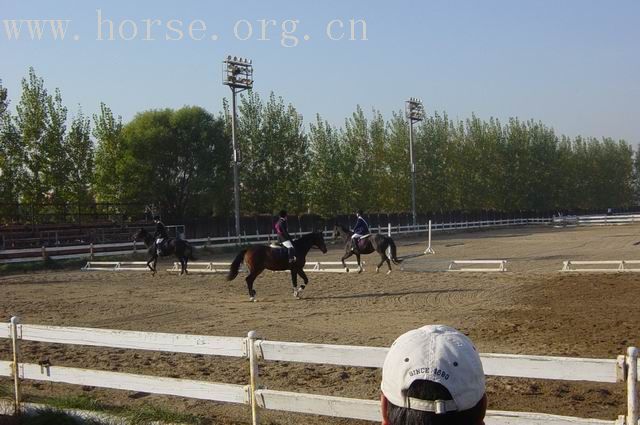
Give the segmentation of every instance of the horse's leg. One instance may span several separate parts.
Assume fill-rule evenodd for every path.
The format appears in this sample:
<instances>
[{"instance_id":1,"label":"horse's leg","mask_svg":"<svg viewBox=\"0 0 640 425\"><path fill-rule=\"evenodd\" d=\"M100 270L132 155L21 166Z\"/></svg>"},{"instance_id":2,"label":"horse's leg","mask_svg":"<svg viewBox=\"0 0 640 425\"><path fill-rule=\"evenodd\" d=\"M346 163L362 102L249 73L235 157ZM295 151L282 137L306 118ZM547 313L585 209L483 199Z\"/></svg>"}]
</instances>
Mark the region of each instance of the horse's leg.
<instances>
[{"instance_id":1,"label":"horse's leg","mask_svg":"<svg viewBox=\"0 0 640 425\"><path fill-rule=\"evenodd\" d=\"M354 254L351 250L347 248L345 252L345 253L341 259L342 264L345 270L348 272L349 270L345 262L345 260Z\"/></svg>"},{"instance_id":2,"label":"horse's leg","mask_svg":"<svg viewBox=\"0 0 640 425\"><path fill-rule=\"evenodd\" d=\"M358 269L358 273L362 273L363 269L361 265L361 257L360 253L356 253L355 256L356 254Z\"/></svg>"},{"instance_id":3,"label":"horse's leg","mask_svg":"<svg viewBox=\"0 0 640 425\"><path fill-rule=\"evenodd\" d=\"M154 256L153 265L153 275L154 277L157 271L157 264L158 256L156 255Z\"/></svg>"},{"instance_id":4,"label":"horse's leg","mask_svg":"<svg viewBox=\"0 0 640 425\"><path fill-rule=\"evenodd\" d=\"M249 294L250 298L249 298L251 302L256 302L256 292L253 288L253 284L258 274L251 271L247 277L246 279L247 287Z\"/></svg>"},{"instance_id":5,"label":"horse's leg","mask_svg":"<svg viewBox=\"0 0 640 425\"><path fill-rule=\"evenodd\" d=\"M293 296L298 299L297 277L297 272L293 266L290 271L293 290Z\"/></svg>"},{"instance_id":6,"label":"horse's leg","mask_svg":"<svg viewBox=\"0 0 640 425\"><path fill-rule=\"evenodd\" d=\"M309 281L309 280L305 272L304 272L303 268L300 268L297 272L298 275L303 279L303 283L300 287L297 292L297 298L301 298L303 290L304 290Z\"/></svg>"},{"instance_id":7,"label":"horse's leg","mask_svg":"<svg viewBox=\"0 0 640 425\"><path fill-rule=\"evenodd\" d=\"M154 268L151 265L152 261L153 262L156 255L154 254L152 254L150 258L148 260L146 264L150 271L154 272Z\"/></svg>"},{"instance_id":8,"label":"horse's leg","mask_svg":"<svg viewBox=\"0 0 640 425\"><path fill-rule=\"evenodd\" d=\"M387 275L391 273L392 269L391 264L391 262L389 258L386 254L386 250L385 252L385 257L389 270L388 269Z\"/></svg>"},{"instance_id":9,"label":"horse's leg","mask_svg":"<svg viewBox=\"0 0 640 425\"><path fill-rule=\"evenodd\" d=\"M183 275L185 273L186 267L185 259L183 257L179 257L179 259L181 266L181 270L180 275Z\"/></svg>"},{"instance_id":10,"label":"horse's leg","mask_svg":"<svg viewBox=\"0 0 640 425\"><path fill-rule=\"evenodd\" d=\"M383 252L384 253L380 253L381 259L381 260L377 266L376 267L376 273L378 273L380 268L386 260L387 262L388 260L385 253Z\"/></svg>"}]
</instances>

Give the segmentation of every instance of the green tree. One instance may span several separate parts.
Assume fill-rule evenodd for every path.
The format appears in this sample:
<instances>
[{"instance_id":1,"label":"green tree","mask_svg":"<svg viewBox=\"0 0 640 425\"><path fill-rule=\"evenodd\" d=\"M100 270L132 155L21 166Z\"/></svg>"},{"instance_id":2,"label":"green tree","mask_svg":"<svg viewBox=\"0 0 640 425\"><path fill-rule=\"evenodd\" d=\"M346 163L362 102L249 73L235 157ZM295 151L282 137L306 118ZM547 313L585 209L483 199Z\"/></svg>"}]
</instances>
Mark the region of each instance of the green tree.
<instances>
[{"instance_id":1,"label":"green tree","mask_svg":"<svg viewBox=\"0 0 640 425\"><path fill-rule=\"evenodd\" d=\"M185 107L176 111L169 109L147 111L139 114L122 129L122 147L116 170L121 171L119 185L122 189L123 198L132 202L157 204L165 217L179 219L188 216L206 215L219 212L220 207L229 204L226 196L220 197L219 186L227 178L229 153L229 143L224 128L224 122L213 117L210 113L199 107Z\"/></svg>"},{"instance_id":2,"label":"green tree","mask_svg":"<svg viewBox=\"0 0 640 425\"><path fill-rule=\"evenodd\" d=\"M303 119L292 105L286 105L281 97L277 97L272 93L265 105L256 92L249 92L246 96L242 96L239 104L238 131L238 141L242 156L240 175L242 198L241 209L246 213L257 213L272 212L284 208L292 212L304 212L306 208L305 180L307 165L308 141L303 129Z\"/></svg>"},{"instance_id":3,"label":"green tree","mask_svg":"<svg viewBox=\"0 0 640 425\"><path fill-rule=\"evenodd\" d=\"M315 123L310 124L309 141L309 150L310 158L307 176L308 209L313 212L328 217L345 211L344 198L344 188L345 164L342 156L340 134L337 129L317 115Z\"/></svg>"},{"instance_id":4,"label":"green tree","mask_svg":"<svg viewBox=\"0 0 640 425\"><path fill-rule=\"evenodd\" d=\"M2 86L0 80L0 205L0 213L4 217L9 217L13 211L15 211L14 205L18 203L24 182L24 153L21 141L12 116L8 110L9 103L7 90Z\"/></svg>"},{"instance_id":5,"label":"green tree","mask_svg":"<svg viewBox=\"0 0 640 425\"><path fill-rule=\"evenodd\" d=\"M362 109L359 105L355 112L345 122L345 127L342 137L342 150L346 164L345 175L345 212L351 213L357 209L363 209L371 212L371 208L375 203L375 198L371 196L372 192L373 158L373 151L369 137L369 125Z\"/></svg>"},{"instance_id":6,"label":"green tree","mask_svg":"<svg viewBox=\"0 0 640 425\"><path fill-rule=\"evenodd\" d=\"M49 96L44 86L43 80L36 75L34 70L30 67L28 78L22 79L22 96L16 108L17 115L15 120L18 133L24 147L24 162L28 180L25 185L23 197L24 201L32 203L42 203L45 198L45 194L49 189L46 184L47 167L49 160L46 155L47 128L48 122L48 110Z\"/></svg>"},{"instance_id":7,"label":"green tree","mask_svg":"<svg viewBox=\"0 0 640 425\"><path fill-rule=\"evenodd\" d=\"M53 95L47 96L46 111L46 128L44 136L43 152L44 156L44 171L43 175L45 185L48 190L48 196L50 201L61 203L69 202L71 198L67 190L69 189L68 179L71 166L69 165L68 150L65 145L66 139L66 131L67 109L63 104L60 91L56 89Z\"/></svg>"},{"instance_id":8,"label":"green tree","mask_svg":"<svg viewBox=\"0 0 640 425\"><path fill-rule=\"evenodd\" d=\"M93 117L94 123L93 136L95 137L97 144L95 155L95 167L93 179L93 183L94 191L97 201L111 203L125 201L121 197L122 192L123 172L118 166L122 164L122 120L120 116L115 118L110 108L102 102L100 105L100 114Z\"/></svg>"},{"instance_id":9,"label":"green tree","mask_svg":"<svg viewBox=\"0 0 640 425\"><path fill-rule=\"evenodd\" d=\"M66 193L68 193L67 200L73 202L83 204L91 203L93 199L91 192L91 182L93 178L93 144L91 138L91 130L90 120L79 111L77 115L72 120L69 131L66 136L65 141L67 177L67 186Z\"/></svg>"},{"instance_id":10,"label":"green tree","mask_svg":"<svg viewBox=\"0 0 640 425\"><path fill-rule=\"evenodd\" d=\"M391 119L387 124L387 133L386 152L384 158L384 165L388 178L386 185L386 189L382 205L383 211L393 213L410 211L411 207L409 156L409 140L408 125L404 118L402 112L394 112Z\"/></svg>"}]
</instances>

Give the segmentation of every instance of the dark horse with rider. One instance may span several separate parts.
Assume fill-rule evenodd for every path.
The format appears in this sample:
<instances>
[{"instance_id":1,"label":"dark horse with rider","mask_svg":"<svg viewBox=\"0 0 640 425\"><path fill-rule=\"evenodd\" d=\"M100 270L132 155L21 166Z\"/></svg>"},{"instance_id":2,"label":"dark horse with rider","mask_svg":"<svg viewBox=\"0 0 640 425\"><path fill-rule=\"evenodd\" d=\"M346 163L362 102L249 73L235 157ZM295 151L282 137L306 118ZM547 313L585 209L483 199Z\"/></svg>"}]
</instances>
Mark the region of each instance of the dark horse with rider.
<instances>
[{"instance_id":1,"label":"dark horse with rider","mask_svg":"<svg viewBox=\"0 0 640 425\"><path fill-rule=\"evenodd\" d=\"M381 234L371 234L368 225L363 216L362 210L357 211L357 221L352 232L346 227L336 223L334 230L334 238L341 237L345 242L345 253L341 259L343 266L348 270L344 260L355 254L357 260L358 268L358 273L362 272L362 269L360 256L364 254L379 253L381 260L375 269L377 273L385 261L388 266L388 270L387 274L391 273L391 262L397 265L403 261L397 258L396 246L392 238Z\"/></svg>"},{"instance_id":2,"label":"dark horse with rider","mask_svg":"<svg viewBox=\"0 0 640 425\"><path fill-rule=\"evenodd\" d=\"M158 257L165 256L175 255L179 261L181 266L180 274L188 274L187 266L189 259L194 259L193 252L193 248L188 241L182 239L169 237L166 227L161 221L159 216L154 216L154 222L156 226L155 232L153 235L145 230L144 228L140 228L137 233L133 236L134 241L142 240L147 248L149 258L146 264L155 276Z\"/></svg>"}]
</instances>

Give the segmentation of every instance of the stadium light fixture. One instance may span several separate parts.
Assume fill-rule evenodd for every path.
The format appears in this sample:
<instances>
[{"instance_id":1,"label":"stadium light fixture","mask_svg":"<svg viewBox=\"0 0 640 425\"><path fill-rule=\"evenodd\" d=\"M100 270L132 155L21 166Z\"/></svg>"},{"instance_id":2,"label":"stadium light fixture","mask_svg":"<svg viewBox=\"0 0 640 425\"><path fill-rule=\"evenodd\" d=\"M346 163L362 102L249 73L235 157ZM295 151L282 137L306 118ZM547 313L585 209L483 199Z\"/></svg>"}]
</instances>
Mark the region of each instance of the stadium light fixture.
<instances>
[{"instance_id":1,"label":"stadium light fixture","mask_svg":"<svg viewBox=\"0 0 640 425\"><path fill-rule=\"evenodd\" d=\"M229 86L232 92L232 140L233 158L234 192L235 227L238 243L241 243L240 214L239 165L241 158L240 151L236 139L237 103L237 94L249 89L253 89L253 70L252 61L245 58L232 57L229 54L223 62L223 84Z\"/></svg>"},{"instance_id":2,"label":"stadium light fixture","mask_svg":"<svg viewBox=\"0 0 640 425\"><path fill-rule=\"evenodd\" d=\"M415 177L416 169L414 160L413 145L413 126L415 122L423 121L425 117L425 111L421 100L417 98L412 97L405 102L405 113L408 120L410 128L409 137L410 168L411 174L412 207L413 226L417 226L416 199L416 184Z\"/></svg>"}]
</instances>

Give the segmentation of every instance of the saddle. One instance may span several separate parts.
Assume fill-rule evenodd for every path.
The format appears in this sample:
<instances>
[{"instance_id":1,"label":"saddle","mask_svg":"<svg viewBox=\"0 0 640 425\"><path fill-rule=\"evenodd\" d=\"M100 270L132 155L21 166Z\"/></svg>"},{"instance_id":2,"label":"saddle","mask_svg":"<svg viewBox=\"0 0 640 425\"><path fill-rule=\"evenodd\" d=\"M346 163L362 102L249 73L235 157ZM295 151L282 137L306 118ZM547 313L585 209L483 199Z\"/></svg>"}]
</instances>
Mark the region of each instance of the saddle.
<instances>
[{"instance_id":1,"label":"saddle","mask_svg":"<svg viewBox=\"0 0 640 425\"><path fill-rule=\"evenodd\" d=\"M366 248L367 244L367 240L371 235L372 234L367 234L357 239L357 246L358 250L362 250Z\"/></svg>"},{"instance_id":2,"label":"saddle","mask_svg":"<svg viewBox=\"0 0 640 425\"><path fill-rule=\"evenodd\" d=\"M273 242L269 244L269 249L270 247L272 251L272 255L277 258L282 259L289 259L289 250L285 246L278 242Z\"/></svg>"}]
</instances>

